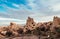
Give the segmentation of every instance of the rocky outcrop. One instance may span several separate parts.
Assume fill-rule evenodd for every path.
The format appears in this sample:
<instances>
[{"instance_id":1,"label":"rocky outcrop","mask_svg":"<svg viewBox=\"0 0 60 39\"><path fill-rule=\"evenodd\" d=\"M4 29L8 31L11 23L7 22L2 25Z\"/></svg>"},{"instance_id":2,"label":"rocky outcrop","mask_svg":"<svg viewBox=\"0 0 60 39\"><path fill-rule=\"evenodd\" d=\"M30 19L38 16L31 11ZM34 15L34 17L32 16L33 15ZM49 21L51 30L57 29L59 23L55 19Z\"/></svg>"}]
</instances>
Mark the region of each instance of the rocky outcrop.
<instances>
[{"instance_id":1,"label":"rocky outcrop","mask_svg":"<svg viewBox=\"0 0 60 39\"><path fill-rule=\"evenodd\" d=\"M54 16L53 21L53 25L60 25L60 18L56 16Z\"/></svg>"},{"instance_id":2,"label":"rocky outcrop","mask_svg":"<svg viewBox=\"0 0 60 39\"><path fill-rule=\"evenodd\" d=\"M24 26L16 24L17 23L11 22L9 26L0 27L0 37L4 37L9 36L7 37L14 36L20 36L20 34L32 34L30 33L34 30L36 30L36 31L34 32L38 33L36 32L37 31L43 31L45 34L45 32L49 33L46 31L55 31L56 26L57 27L60 27L60 18L59 17L55 17L54 15L53 21L45 22L41 23L43 22L36 23L33 18L29 17L28 18L25 25ZM40 28L38 29L37 30L36 29L36 28Z\"/></svg>"},{"instance_id":3,"label":"rocky outcrop","mask_svg":"<svg viewBox=\"0 0 60 39\"><path fill-rule=\"evenodd\" d=\"M51 31L54 32L55 32L55 28L56 28L60 27L60 18L56 16L53 17L53 23L52 21L53 25L51 27Z\"/></svg>"},{"instance_id":4,"label":"rocky outcrop","mask_svg":"<svg viewBox=\"0 0 60 39\"><path fill-rule=\"evenodd\" d=\"M36 25L36 22L34 22L33 18L28 17L27 21L26 22L25 28L31 30L35 29Z\"/></svg>"},{"instance_id":5,"label":"rocky outcrop","mask_svg":"<svg viewBox=\"0 0 60 39\"><path fill-rule=\"evenodd\" d=\"M20 30L20 28L23 29L23 26L19 25L15 24L17 23L11 22L9 26L5 27L5 26L0 28L0 33L1 35L6 37L6 36L10 37L11 36L19 36L18 30Z\"/></svg>"},{"instance_id":6,"label":"rocky outcrop","mask_svg":"<svg viewBox=\"0 0 60 39\"><path fill-rule=\"evenodd\" d=\"M18 25L15 23L11 22L10 25L11 26L8 26L10 30L10 32L11 30L14 36L19 36L19 32L17 32L23 30L24 27L22 25Z\"/></svg>"}]
</instances>

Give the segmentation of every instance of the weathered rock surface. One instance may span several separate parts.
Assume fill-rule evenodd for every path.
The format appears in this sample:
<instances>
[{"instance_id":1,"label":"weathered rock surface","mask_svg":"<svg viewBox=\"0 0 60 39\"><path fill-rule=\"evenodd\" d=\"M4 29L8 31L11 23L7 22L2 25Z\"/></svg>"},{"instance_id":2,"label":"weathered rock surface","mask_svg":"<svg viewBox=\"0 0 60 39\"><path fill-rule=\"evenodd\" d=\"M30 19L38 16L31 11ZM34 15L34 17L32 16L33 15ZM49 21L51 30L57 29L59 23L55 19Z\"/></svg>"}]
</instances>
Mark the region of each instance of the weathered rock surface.
<instances>
[{"instance_id":1,"label":"weathered rock surface","mask_svg":"<svg viewBox=\"0 0 60 39\"><path fill-rule=\"evenodd\" d=\"M26 35L25 33L30 33L30 32L33 32L33 30L36 30L37 27L39 27L40 28L40 31L42 30L42 31L44 31L44 34L46 34L47 33L48 36L48 33L51 33L49 31L53 31L53 32L56 32L55 28L57 27L57 28L60 27L60 18L59 17L56 17L54 16L53 21L49 21L49 22L43 22L44 23L40 22L40 23L36 23L33 18L30 17L28 17L27 21L26 21L26 24L23 27L22 25L19 25L13 22L11 22L9 26L2 26L2 27L0 27L0 38L3 38L3 37L18 37L18 36L21 36L22 33L22 37L23 35ZM37 30L39 30L38 28ZM16 39L14 38L14 39ZM38 31L39 32L39 31ZM43 33L43 32L42 32Z\"/></svg>"},{"instance_id":2,"label":"weathered rock surface","mask_svg":"<svg viewBox=\"0 0 60 39\"><path fill-rule=\"evenodd\" d=\"M33 18L28 17L26 24L27 29L33 30L33 28L34 30L36 26L36 22L34 22Z\"/></svg>"}]
</instances>

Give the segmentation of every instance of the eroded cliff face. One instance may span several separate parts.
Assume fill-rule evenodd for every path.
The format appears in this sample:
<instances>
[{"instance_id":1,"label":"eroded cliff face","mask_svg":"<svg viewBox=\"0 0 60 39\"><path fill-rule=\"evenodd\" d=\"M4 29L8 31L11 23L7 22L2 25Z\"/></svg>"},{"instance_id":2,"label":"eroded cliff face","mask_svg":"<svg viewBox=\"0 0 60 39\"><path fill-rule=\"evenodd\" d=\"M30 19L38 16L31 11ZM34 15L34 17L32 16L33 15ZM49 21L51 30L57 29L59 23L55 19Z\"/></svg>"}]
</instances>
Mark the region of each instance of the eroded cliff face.
<instances>
[{"instance_id":1,"label":"eroded cliff face","mask_svg":"<svg viewBox=\"0 0 60 39\"><path fill-rule=\"evenodd\" d=\"M5 27L4 25L4 27L0 27L0 37L13 36L20 36L20 34L25 34L27 32L28 33L32 31L38 27L42 30L44 29L46 31L55 31L55 27L60 27L60 18L59 17L55 17L54 16L53 21L46 22L42 23L43 22L36 23L33 18L29 17L28 18L25 25L24 26L16 24L17 23L11 22L10 25Z\"/></svg>"}]
</instances>

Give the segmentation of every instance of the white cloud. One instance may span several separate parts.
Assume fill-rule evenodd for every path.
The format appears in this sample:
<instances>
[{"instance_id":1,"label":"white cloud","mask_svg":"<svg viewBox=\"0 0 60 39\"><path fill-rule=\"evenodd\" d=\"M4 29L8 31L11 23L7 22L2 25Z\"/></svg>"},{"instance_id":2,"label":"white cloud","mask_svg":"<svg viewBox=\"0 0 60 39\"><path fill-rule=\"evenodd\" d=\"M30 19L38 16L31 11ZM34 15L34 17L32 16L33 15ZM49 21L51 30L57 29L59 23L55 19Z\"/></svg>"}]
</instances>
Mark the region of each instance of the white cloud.
<instances>
[{"instance_id":1,"label":"white cloud","mask_svg":"<svg viewBox=\"0 0 60 39\"><path fill-rule=\"evenodd\" d=\"M59 16L60 15L60 12L57 11L60 11L60 3L59 0L27 0L29 3L27 4L27 6L30 6L32 8L32 10L27 9L27 7L24 5L21 4L20 5L14 4L14 3L12 5L19 8L19 9L10 8L4 5L5 8L6 8L7 12L5 13L6 15L3 15L3 17L5 17L5 16L8 15L8 18L0 18L0 20L9 20L9 23L12 20L12 21L14 20L18 22L19 21L19 23L25 23L25 21L23 21L22 19L26 20L26 19L28 16L33 17L34 19L39 22L39 21L49 21L52 20L53 16ZM11 19L11 18L14 18L14 19ZM8 19L8 18L10 18ZM19 20L19 19L21 19ZM58 12L58 13L57 12ZM6 13L7 13L7 14Z\"/></svg>"},{"instance_id":2,"label":"white cloud","mask_svg":"<svg viewBox=\"0 0 60 39\"><path fill-rule=\"evenodd\" d=\"M1 18L0 16L0 25L9 25L11 21L12 22L15 22L17 24L25 24L25 20L14 19L10 18Z\"/></svg>"},{"instance_id":3,"label":"white cloud","mask_svg":"<svg viewBox=\"0 0 60 39\"><path fill-rule=\"evenodd\" d=\"M56 4L50 7L54 12L59 11L60 11L60 3L59 3L57 4Z\"/></svg>"},{"instance_id":4,"label":"white cloud","mask_svg":"<svg viewBox=\"0 0 60 39\"><path fill-rule=\"evenodd\" d=\"M20 21L24 21L22 20L10 18L1 18L0 16L0 20L9 20Z\"/></svg>"}]
</instances>

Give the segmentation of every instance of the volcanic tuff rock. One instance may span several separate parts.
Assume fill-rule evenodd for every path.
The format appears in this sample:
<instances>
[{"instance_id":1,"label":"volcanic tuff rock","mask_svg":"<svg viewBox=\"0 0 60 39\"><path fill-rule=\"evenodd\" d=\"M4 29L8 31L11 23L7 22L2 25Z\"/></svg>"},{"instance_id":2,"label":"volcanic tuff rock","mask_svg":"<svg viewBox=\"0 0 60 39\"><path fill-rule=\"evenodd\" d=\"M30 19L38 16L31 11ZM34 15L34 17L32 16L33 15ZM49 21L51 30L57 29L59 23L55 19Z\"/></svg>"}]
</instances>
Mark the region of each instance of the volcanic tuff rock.
<instances>
[{"instance_id":1,"label":"volcanic tuff rock","mask_svg":"<svg viewBox=\"0 0 60 39\"><path fill-rule=\"evenodd\" d=\"M54 16L53 20L53 24L56 25L60 25L60 18L56 16Z\"/></svg>"},{"instance_id":2,"label":"volcanic tuff rock","mask_svg":"<svg viewBox=\"0 0 60 39\"><path fill-rule=\"evenodd\" d=\"M8 26L10 30L11 32L12 30L12 33L16 36L20 35L19 34L17 31L21 28L21 29L25 28L21 25L17 25L16 23L12 22L11 21L10 26Z\"/></svg>"},{"instance_id":3,"label":"volcanic tuff rock","mask_svg":"<svg viewBox=\"0 0 60 39\"><path fill-rule=\"evenodd\" d=\"M55 15L52 22L53 24L51 27L51 31L55 31L55 27L58 27L56 28L60 27L60 18L56 16Z\"/></svg>"},{"instance_id":4,"label":"volcanic tuff rock","mask_svg":"<svg viewBox=\"0 0 60 39\"><path fill-rule=\"evenodd\" d=\"M0 37L11 36L11 35L14 36L20 36L18 35L24 33L28 30L31 30L31 31L35 29L38 27L42 29L45 28L43 29L54 31L56 30L53 28L58 27L60 27L60 18L59 17L55 17L54 15L53 21L45 22L41 23L40 21L40 23L36 23L33 18L28 17L27 22L26 20L26 25L22 26L23 25L19 25L13 22L11 22L9 26L0 27ZM29 31L29 32L30 32L30 31Z\"/></svg>"},{"instance_id":5,"label":"volcanic tuff rock","mask_svg":"<svg viewBox=\"0 0 60 39\"><path fill-rule=\"evenodd\" d=\"M28 17L27 21L26 22L25 28L28 29L32 30L35 29L37 24L36 23L33 18Z\"/></svg>"}]
</instances>

